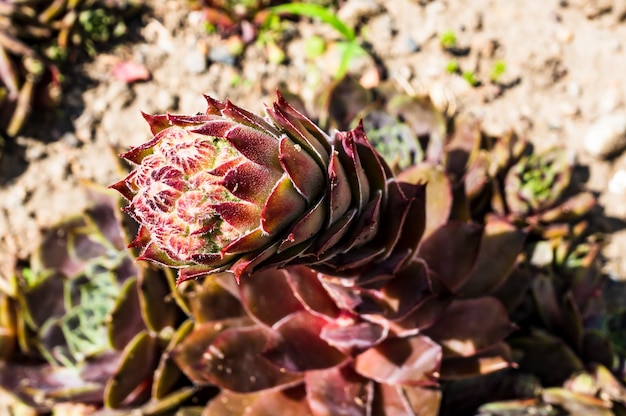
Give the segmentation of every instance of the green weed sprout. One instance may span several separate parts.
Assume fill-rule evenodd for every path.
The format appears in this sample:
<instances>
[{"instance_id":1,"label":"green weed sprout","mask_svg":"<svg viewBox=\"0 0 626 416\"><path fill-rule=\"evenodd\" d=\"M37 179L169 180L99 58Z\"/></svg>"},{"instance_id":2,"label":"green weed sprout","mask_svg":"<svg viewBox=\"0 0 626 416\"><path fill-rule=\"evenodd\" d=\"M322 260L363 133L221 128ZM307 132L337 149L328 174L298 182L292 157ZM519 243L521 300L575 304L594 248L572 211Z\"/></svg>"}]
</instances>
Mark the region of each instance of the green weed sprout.
<instances>
[{"instance_id":1,"label":"green weed sprout","mask_svg":"<svg viewBox=\"0 0 626 416\"><path fill-rule=\"evenodd\" d=\"M460 71L460 67L458 61L454 59L449 61L448 62L446 65L446 71L451 74L457 73Z\"/></svg>"},{"instance_id":2,"label":"green weed sprout","mask_svg":"<svg viewBox=\"0 0 626 416\"><path fill-rule=\"evenodd\" d=\"M496 60L492 66L490 78L492 82L498 82L498 81L502 75L506 72L506 63L502 60Z\"/></svg>"},{"instance_id":3,"label":"green weed sprout","mask_svg":"<svg viewBox=\"0 0 626 416\"><path fill-rule=\"evenodd\" d=\"M462 73L462 77L473 87L477 86L479 84L479 80L476 77L475 73L472 71L465 71Z\"/></svg>"},{"instance_id":4,"label":"green weed sprout","mask_svg":"<svg viewBox=\"0 0 626 416\"><path fill-rule=\"evenodd\" d=\"M367 54L367 52L363 47L360 42L355 31L336 16L337 15L327 8L316 4L300 3L289 3L270 8L270 11L276 14L290 14L308 17L319 20L324 23L330 25L344 39L337 44L341 54L341 59L339 67L335 75L335 79L340 79L346 74L353 59Z\"/></svg>"},{"instance_id":5,"label":"green weed sprout","mask_svg":"<svg viewBox=\"0 0 626 416\"><path fill-rule=\"evenodd\" d=\"M454 31L452 30L448 30L444 32L443 32L440 37L440 42L441 46L445 49L451 49L457 46L457 37Z\"/></svg>"}]
</instances>

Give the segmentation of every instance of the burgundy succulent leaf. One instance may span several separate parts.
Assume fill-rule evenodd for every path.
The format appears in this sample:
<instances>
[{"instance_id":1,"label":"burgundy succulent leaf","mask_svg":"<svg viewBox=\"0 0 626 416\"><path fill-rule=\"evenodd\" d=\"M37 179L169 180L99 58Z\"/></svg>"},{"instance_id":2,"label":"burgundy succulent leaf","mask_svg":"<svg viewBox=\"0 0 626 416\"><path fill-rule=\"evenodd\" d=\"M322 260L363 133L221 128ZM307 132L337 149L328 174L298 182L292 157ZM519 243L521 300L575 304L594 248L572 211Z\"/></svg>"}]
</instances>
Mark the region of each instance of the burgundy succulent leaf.
<instances>
[{"instance_id":1,"label":"burgundy succulent leaf","mask_svg":"<svg viewBox=\"0 0 626 416\"><path fill-rule=\"evenodd\" d=\"M302 304L306 310L315 315L320 316L325 316L332 319L339 317L341 311L337 305L326 290L319 278L319 274L315 271L305 266L293 266L289 267L288 280L294 295Z\"/></svg>"},{"instance_id":2,"label":"burgundy succulent leaf","mask_svg":"<svg viewBox=\"0 0 626 416\"><path fill-rule=\"evenodd\" d=\"M344 318L339 318L326 324L320 333L320 337L329 344L346 353L353 356L370 348L378 344L388 337L389 331L388 325L384 325L384 320L381 324L377 324L370 322L358 321L348 316Z\"/></svg>"},{"instance_id":3,"label":"burgundy succulent leaf","mask_svg":"<svg viewBox=\"0 0 626 416\"><path fill-rule=\"evenodd\" d=\"M154 139L121 155L138 166L125 179L113 185L130 203L125 210L142 226L132 246L142 247L141 258L179 269L179 282L228 269L238 278L260 268L305 263L325 271L350 275L372 264L388 260L396 252L411 253L415 251L424 227L424 185L400 184L393 178L389 167L369 143L361 124L351 131L335 133L331 138L292 107L279 93L276 102L266 109L267 117L262 118L232 104L207 97L208 107L206 113L193 116L169 115L145 116L154 135Z\"/></svg>"},{"instance_id":4,"label":"burgundy succulent leaf","mask_svg":"<svg viewBox=\"0 0 626 416\"><path fill-rule=\"evenodd\" d=\"M418 256L424 260L428 266L430 273L434 275L433 283L443 284L443 288L434 288L437 293L448 290L455 292L466 282L477 261L483 230L480 225L454 221L439 228L423 241L419 247Z\"/></svg>"},{"instance_id":5,"label":"burgundy succulent leaf","mask_svg":"<svg viewBox=\"0 0 626 416\"><path fill-rule=\"evenodd\" d=\"M462 296L470 298L489 293L505 282L515 266L519 255L523 250L526 239L526 233L505 220L496 218L488 218L481 241L477 260L469 278L459 291Z\"/></svg>"},{"instance_id":6,"label":"burgundy succulent leaf","mask_svg":"<svg viewBox=\"0 0 626 416\"><path fill-rule=\"evenodd\" d=\"M366 415L371 414L371 404L374 393L374 382L356 373L350 364L330 369L307 372L305 379L307 395L307 400L314 416L349 415Z\"/></svg>"},{"instance_id":7,"label":"burgundy succulent leaf","mask_svg":"<svg viewBox=\"0 0 626 416\"><path fill-rule=\"evenodd\" d=\"M369 349L356 357L354 367L359 374L385 384L415 386L431 386L436 384L436 377L439 369L442 351L439 345L426 336L420 335L410 338L389 338L373 348Z\"/></svg>"},{"instance_id":8,"label":"burgundy succulent leaf","mask_svg":"<svg viewBox=\"0 0 626 416\"><path fill-rule=\"evenodd\" d=\"M449 218L452 208L453 202L451 185L450 180L441 167L425 162L411 167L403 171L397 176L398 180L414 184L427 183L426 192L426 228L424 237L428 236L434 231L445 224Z\"/></svg>"},{"instance_id":9,"label":"burgundy succulent leaf","mask_svg":"<svg viewBox=\"0 0 626 416\"><path fill-rule=\"evenodd\" d=\"M287 279L287 271L278 269L268 269L256 272L250 279L242 280L239 286L241 301L251 317L268 326L273 325L290 314L303 310L304 308L300 301L295 297L291 287Z\"/></svg>"},{"instance_id":10,"label":"burgundy succulent leaf","mask_svg":"<svg viewBox=\"0 0 626 416\"><path fill-rule=\"evenodd\" d=\"M392 322L392 330L398 337L405 333L413 333L431 326L435 323L441 314L452 302L452 298L448 297L443 297L435 295L430 295L417 305L407 314L399 320Z\"/></svg>"},{"instance_id":11,"label":"burgundy succulent leaf","mask_svg":"<svg viewBox=\"0 0 626 416\"><path fill-rule=\"evenodd\" d=\"M552 276L541 273L537 273L532 282L532 292L537 308L538 313L545 326L552 331L559 332L563 324L563 313L562 315L560 295L556 286L556 279Z\"/></svg>"},{"instance_id":12,"label":"burgundy succulent leaf","mask_svg":"<svg viewBox=\"0 0 626 416\"><path fill-rule=\"evenodd\" d=\"M246 316L247 314L239 298L239 288L235 286L232 290L227 286L232 280L232 276L228 275L226 280L219 275L215 275L210 279L205 279L202 281L189 281L178 287L178 292L174 290L173 294L181 292L184 299L188 305L188 314L192 316L196 324L200 324L232 318L240 318Z\"/></svg>"},{"instance_id":13,"label":"burgundy succulent leaf","mask_svg":"<svg viewBox=\"0 0 626 416\"><path fill-rule=\"evenodd\" d=\"M451 356L461 356L465 357L474 355L498 343L513 331L514 325L510 322L506 311L500 302L490 296L474 299L453 301L440 315L439 319L429 328L423 332L444 347L444 357Z\"/></svg>"},{"instance_id":14,"label":"burgundy succulent leaf","mask_svg":"<svg viewBox=\"0 0 626 416\"><path fill-rule=\"evenodd\" d=\"M306 393L304 385L300 384L283 390L275 390L244 394L223 390L211 401L203 411L202 416L239 416L243 414L247 414L251 416L274 416L278 414L289 416L314 416L306 400Z\"/></svg>"},{"instance_id":15,"label":"burgundy succulent leaf","mask_svg":"<svg viewBox=\"0 0 626 416\"><path fill-rule=\"evenodd\" d=\"M288 371L284 368L279 368L263 357L262 353L270 336L268 329L258 326L238 326L236 321L231 320L220 322L209 323L198 326L172 353L174 360L185 374L193 381L200 384L213 384L231 391L245 393L274 388L278 386L294 385L302 380L302 376Z\"/></svg>"},{"instance_id":16,"label":"burgundy succulent leaf","mask_svg":"<svg viewBox=\"0 0 626 416\"><path fill-rule=\"evenodd\" d=\"M408 386L377 384L372 407L372 414L375 415L383 414L387 416L421 415L428 416L435 416L439 414L439 406L441 399L441 393L436 389Z\"/></svg>"},{"instance_id":17,"label":"burgundy succulent leaf","mask_svg":"<svg viewBox=\"0 0 626 416\"><path fill-rule=\"evenodd\" d=\"M500 342L474 355L466 357L444 357L442 364L440 374L441 380L462 379L489 373L511 367L513 362L511 348L504 342Z\"/></svg>"},{"instance_id":18,"label":"burgundy succulent leaf","mask_svg":"<svg viewBox=\"0 0 626 416\"><path fill-rule=\"evenodd\" d=\"M347 360L347 355L325 341L319 336L328 321L311 314L306 311L299 311L288 316L276 323L267 339L263 355L277 367L293 372L304 372L310 370L322 369L334 367Z\"/></svg>"},{"instance_id":19,"label":"burgundy succulent leaf","mask_svg":"<svg viewBox=\"0 0 626 416\"><path fill-rule=\"evenodd\" d=\"M431 294L432 283L427 267L424 261L419 259L415 259L395 273L395 278L391 280L379 289L379 302L385 306L384 317L390 320L397 320L403 318L428 298Z\"/></svg>"}]
</instances>

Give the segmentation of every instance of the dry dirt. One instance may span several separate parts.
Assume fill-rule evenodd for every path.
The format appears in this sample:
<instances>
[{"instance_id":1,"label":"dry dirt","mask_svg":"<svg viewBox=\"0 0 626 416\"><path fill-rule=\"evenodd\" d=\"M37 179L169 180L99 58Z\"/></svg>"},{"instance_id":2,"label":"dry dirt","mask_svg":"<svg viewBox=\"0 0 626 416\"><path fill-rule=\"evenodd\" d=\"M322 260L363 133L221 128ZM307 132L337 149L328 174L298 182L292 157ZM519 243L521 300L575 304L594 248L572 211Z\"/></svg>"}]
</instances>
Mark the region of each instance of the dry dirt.
<instances>
[{"instance_id":1,"label":"dry dirt","mask_svg":"<svg viewBox=\"0 0 626 416\"><path fill-rule=\"evenodd\" d=\"M587 188L597 193L606 215L610 241L605 250L607 271L615 279L626 280L626 262L621 254L626 247L626 179L626 156L619 152L626 137L626 89L626 0L528 0L521 2L506 0L443 1L390 0L347 0L338 14L348 23L360 22L361 34L384 64L388 77L406 91L428 93L443 110L479 115L487 132L497 134L513 128L541 148L554 145L570 148L580 163L588 168ZM184 0L151 1L152 11L143 16L137 35L141 40L102 54L68 74L69 89L64 96L62 121L51 129L32 126L7 149L0 162L0 263L6 274L14 260L27 258L40 239L40 230L88 204L81 183L87 180L106 185L120 179L115 151L144 142L150 135L139 111L195 113L204 109L203 93L234 102L256 112L262 112L263 104L270 103L279 85L311 101L336 71L337 53L331 42L338 37L330 27L305 20L287 30L290 37L285 49L289 64L270 63L264 50L254 44L248 47L240 61L233 64L224 49L225 41L206 32L200 15L189 11ZM123 61L139 62L149 70L151 77L148 81L129 84L112 76L112 67ZM349 71L369 86L380 80L373 60L360 57ZM324 55L312 60L303 54L305 38L318 33L332 44ZM440 47L440 36L447 31L456 33L458 48L469 48L469 55L454 58ZM484 86L472 87L460 75L451 75L445 68L455 58L463 70L472 71ZM593 145L608 140L615 148L611 159L590 154L585 147L586 136ZM506 70L499 81L509 87L499 88L488 82L494 63L505 62Z\"/></svg>"}]
</instances>

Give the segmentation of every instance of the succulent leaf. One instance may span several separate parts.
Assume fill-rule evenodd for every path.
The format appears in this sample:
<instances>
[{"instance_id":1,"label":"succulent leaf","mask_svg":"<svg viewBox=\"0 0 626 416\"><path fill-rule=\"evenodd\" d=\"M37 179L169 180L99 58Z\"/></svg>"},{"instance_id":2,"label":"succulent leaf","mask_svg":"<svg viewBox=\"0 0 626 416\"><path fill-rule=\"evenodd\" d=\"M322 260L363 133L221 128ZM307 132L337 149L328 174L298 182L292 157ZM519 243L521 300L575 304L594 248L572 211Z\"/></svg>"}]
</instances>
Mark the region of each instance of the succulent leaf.
<instances>
[{"instance_id":1,"label":"succulent leaf","mask_svg":"<svg viewBox=\"0 0 626 416\"><path fill-rule=\"evenodd\" d=\"M275 366L261 355L268 340L269 330L261 327L247 326L239 326L246 320L227 320L199 325L194 330L172 353L174 360L185 374L193 381L200 384L211 383L229 390L242 393L253 392L283 385L294 385L302 380L301 376Z\"/></svg>"},{"instance_id":2,"label":"succulent leaf","mask_svg":"<svg viewBox=\"0 0 626 416\"><path fill-rule=\"evenodd\" d=\"M349 364L343 366L325 370L307 372L305 379L307 390L307 401L315 416L336 415L368 415L374 392L373 382L355 372Z\"/></svg>"},{"instance_id":3,"label":"succulent leaf","mask_svg":"<svg viewBox=\"0 0 626 416\"><path fill-rule=\"evenodd\" d=\"M431 386L435 384L435 377L438 370L441 358L441 347L426 336L420 335L410 338L389 338L373 348L369 349L356 357L354 366L357 373L385 384L413 386Z\"/></svg>"}]
</instances>

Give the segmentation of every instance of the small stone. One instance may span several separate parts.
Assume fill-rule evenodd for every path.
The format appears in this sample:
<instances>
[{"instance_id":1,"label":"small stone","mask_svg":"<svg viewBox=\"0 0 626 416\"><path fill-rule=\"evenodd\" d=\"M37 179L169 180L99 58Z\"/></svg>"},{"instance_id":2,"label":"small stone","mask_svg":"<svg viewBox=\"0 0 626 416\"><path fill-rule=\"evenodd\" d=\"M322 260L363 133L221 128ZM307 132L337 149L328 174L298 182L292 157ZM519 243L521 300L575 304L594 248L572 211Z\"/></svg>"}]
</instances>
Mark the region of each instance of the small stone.
<instances>
[{"instance_id":1,"label":"small stone","mask_svg":"<svg viewBox=\"0 0 626 416\"><path fill-rule=\"evenodd\" d=\"M206 56L199 51L194 49L189 52L184 59L184 68L190 73L194 74L198 74L202 73L206 70L207 66L207 61Z\"/></svg>"},{"instance_id":2,"label":"small stone","mask_svg":"<svg viewBox=\"0 0 626 416\"><path fill-rule=\"evenodd\" d=\"M544 267L552 263L554 259L554 255L552 245L547 241L541 241L536 243L533 249L531 257L530 262L533 266L540 267Z\"/></svg>"},{"instance_id":3,"label":"small stone","mask_svg":"<svg viewBox=\"0 0 626 416\"><path fill-rule=\"evenodd\" d=\"M75 137L83 143L88 143L91 139L93 134L95 121L92 113L86 110L78 117L74 121Z\"/></svg>"},{"instance_id":4,"label":"small stone","mask_svg":"<svg viewBox=\"0 0 626 416\"><path fill-rule=\"evenodd\" d=\"M44 146L40 145L32 145L29 147L27 147L25 153L26 159L30 162L42 159L46 156L46 150Z\"/></svg>"},{"instance_id":5,"label":"small stone","mask_svg":"<svg viewBox=\"0 0 626 416\"><path fill-rule=\"evenodd\" d=\"M622 194L626 193L626 170L618 170L613 176L610 180L608 184L608 189L610 193L617 194Z\"/></svg>"},{"instance_id":6,"label":"small stone","mask_svg":"<svg viewBox=\"0 0 626 416\"><path fill-rule=\"evenodd\" d=\"M171 111L177 107L178 101L178 97L173 94L169 91L162 89L150 100L150 108L148 109L150 112L163 113L167 111Z\"/></svg>"},{"instance_id":7,"label":"small stone","mask_svg":"<svg viewBox=\"0 0 626 416\"><path fill-rule=\"evenodd\" d=\"M582 89L579 83L573 81L568 83L567 84L567 93L572 97L579 97L581 94Z\"/></svg>"},{"instance_id":8,"label":"small stone","mask_svg":"<svg viewBox=\"0 0 626 416\"><path fill-rule=\"evenodd\" d=\"M609 113L616 110L622 103L622 100L620 94L617 89L612 89L608 90L603 94L601 99L599 103L599 110L604 113Z\"/></svg>"},{"instance_id":9,"label":"small stone","mask_svg":"<svg viewBox=\"0 0 626 416\"><path fill-rule=\"evenodd\" d=\"M574 35L572 30L566 27L562 26L560 26L556 31L556 39L561 43L565 44L570 43L573 39Z\"/></svg>"},{"instance_id":10,"label":"small stone","mask_svg":"<svg viewBox=\"0 0 626 416\"><path fill-rule=\"evenodd\" d=\"M104 108L111 110L117 110L125 108L132 102L134 95L131 89L126 82L119 80L113 80L108 86L102 98L104 99Z\"/></svg>"},{"instance_id":11,"label":"small stone","mask_svg":"<svg viewBox=\"0 0 626 416\"><path fill-rule=\"evenodd\" d=\"M402 49L408 53L415 53L420 51L421 47L412 37L408 36L403 38L403 39L400 43Z\"/></svg>"},{"instance_id":12,"label":"small stone","mask_svg":"<svg viewBox=\"0 0 626 416\"><path fill-rule=\"evenodd\" d=\"M378 71L374 66L369 68L368 67L359 80L362 87L369 89L376 87L380 84L380 75Z\"/></svg>"},{"instance_id":13,"label":"small stone","mask_svg":"<svg viewBox=\"0 0 626 416\"><path fill-rule=\"evenodd\" d=\"M62 135L61 140L70 147L74 148L80 146L81 142L76 135L71 132L67 132Z\"/></svg>"},{"instance_id":14,"label":"small stone","mask_svg":"<svg viewBox=\"0 0 626 416\"><path fill-rule=\"evenodd\" d=\"M235 65L235 57L226 45L217 45L212 47L209 53L209 58L212 62L216 62L221 63L228 65ZM206 66L206 60L205 63Z\"/></svg>"},{"instance_id":15,"label":"small stone","mask_svg":"<svg viewBox=\"0 0 626 416\"><path fill-rule=\"evenodd\" d=\"M548 129L555 131L557 131L561 130L562 126L562 122L561 122L560 118L552 117L547 120L547 125Z\"/></svg>"},{"instance_id":16,"label":"small stone","mask_svg":"<svg viewBox=\"0 0 626 416\"><path fill-rule=\"evenodd\" d=\"M581 111L579 106L573 103L567 102L565 102L561 104L560 108L561 110L561 114L564 116L571 117L579 115Z\"/></svg>"},{"instance_id":17,"label":"small stone","mask_svg":"<svg viewBox=\"0 0 626 416\"><path fill-rule=\"evenodd\" d=\"M590 154L596 157L607 158L614 156L623 151L626 147L626 114L611 114L605 115L600 118L593 124L589 128L584 140L584 147Z\"/></svg>"}]
</instances>

